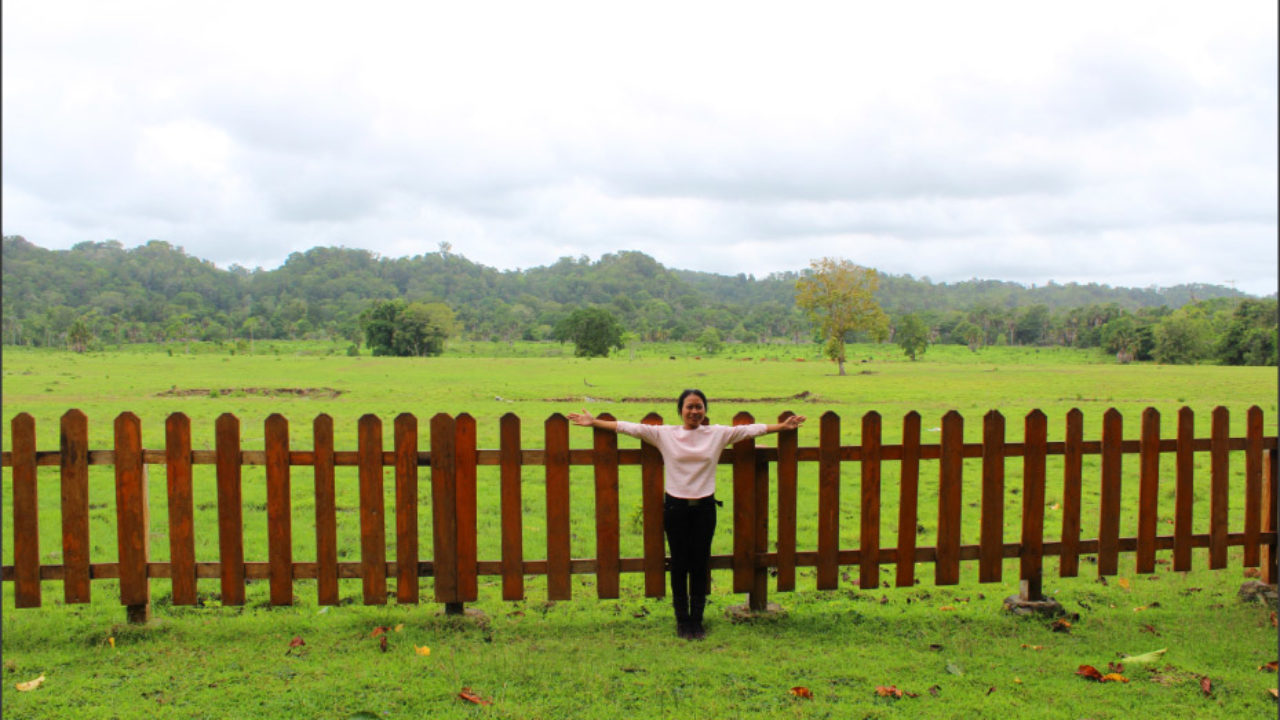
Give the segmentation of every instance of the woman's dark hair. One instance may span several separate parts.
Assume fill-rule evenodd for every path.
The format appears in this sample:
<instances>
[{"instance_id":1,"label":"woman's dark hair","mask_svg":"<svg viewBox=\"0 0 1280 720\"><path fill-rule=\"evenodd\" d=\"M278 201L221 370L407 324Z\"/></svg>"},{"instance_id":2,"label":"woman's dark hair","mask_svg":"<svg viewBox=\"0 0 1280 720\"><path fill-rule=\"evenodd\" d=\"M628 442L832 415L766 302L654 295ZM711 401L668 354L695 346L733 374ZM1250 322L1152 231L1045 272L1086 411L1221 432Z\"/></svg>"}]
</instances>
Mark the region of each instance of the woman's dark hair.
<instances>
[{"instance_id":1,"label":"woman's dark hair","mask_svg":"<svg viewBox=\"0 0 1280 720\"><path fill-rule=\"evenodd\" d=\"M683 412L683 405L687 397L691 395L696 395L702 400L704 407L704 411L709 409L709 404L705 395L700 389L685 389L680 394L677 401L677 407L679 412Z\"/></svg>"}]
</instances>

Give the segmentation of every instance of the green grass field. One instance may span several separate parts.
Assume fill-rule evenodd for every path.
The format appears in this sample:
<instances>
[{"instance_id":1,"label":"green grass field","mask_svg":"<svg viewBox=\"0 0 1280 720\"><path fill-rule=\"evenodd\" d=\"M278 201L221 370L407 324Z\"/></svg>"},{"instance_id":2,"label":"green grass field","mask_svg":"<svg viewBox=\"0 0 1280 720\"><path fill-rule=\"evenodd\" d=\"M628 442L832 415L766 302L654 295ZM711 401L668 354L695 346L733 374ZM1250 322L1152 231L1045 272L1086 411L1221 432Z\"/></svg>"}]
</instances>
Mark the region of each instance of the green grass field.
<instances>
[{"instance_id":1,"label":"green grass field","mask_svg":"<svg viewBox=\"0 0 1280 720\"><path fill-rule=\"evenodd\" d=\"M314 582L297 581L293 608L268 607L265 581L251 584L246 608L219 607L216 580L201 580L202 608L170 606L167 581L153 581L154 622L146 627L127 627L113 581L95 581L92 605L62 606L60 583L44 584L44 609L16 611L6 593L3 623L5 717L350 717L365 711L376 717L674 717L1009 717L1251 717L1274 714L1275 674L1256 669L1277 656L1271 608L1235 599L1244 575L1237 549L1228 570L1207 571L1204 550L1196 550L1194 572L1134 576L1132 555L1121 555L1121 574L1102 583L1087 560L1079 578L1057 578L1057 558L1047 559L1045 588L1080 618L1067 633L1050 632L1047 622L1005 615L999 600L1016 591L1017 563L1007 563L1004 584L977 584L976 563L966 564L961 586L933 587L931 566L916 566L922 584L910 589L816 591L811 569L800 569L797 592L770 594L788 613L780 619L735 626L718 613L745 598L727 593L728 573L716 572L709 640L694 645L676 639L663 601L643 599L640 575L624 575L622 600L595 601L591 576L575 576L573 602L547 603L542 578L528 578L525 602L504 603L496 577L481 577L481 621L442 617L438 605L362 607L359 580L342 581L343 607L317 608ZM1103 411L1114 406L1125 416L1125 438L1136 438L1143 408L1159 409L1165 437L1173 436L1178 407L1195 410L1197 436L1207 436L1213 407L1229 408L1232 436L1243 435L1246 408L1261 407L1267 436L1276 435L1276 369L1115 364L1094 353L1057 349L935 347L913 364L894 346L851 347L848 376L842 377L809 346L732 346L718 357L702 357L685 345L642 345L606 359L573 359L570 348L549 344L458 343L433 360L351 357L328 343L256 343L252 356L209 345L131 348L97 355L7 348L4 359L5 419L26 411L36 418L39 450L58 448L58 417L73 406L88 414L91 448L110 448L113 417L128 410L142 418L144 447L160 449L165 416L180 411L191 417L195 449L212 449L215 417L228 411L240 418L245 449L261 449L263 419L277 411L289 419L293 449L311 448L311 421L322 412L334 417L337 449L354 449L356 420L368 412L381 417L386 438L397 413L416 414L424 447L432 414L468 412L477 419L480 448L497 448L498 417L511 412L521 417L524 447L541 448L544 419L582 407L636 421L650 411L675 419L674 396L685 386L706 391L714 423L743 410L764 421L787 409L810 417L799 443L817 445L817 416L830 411L842 417L842 444L857 443L862 413L881 413L886 444L900 441L902 415L914 409L922 415L925 443L936 443L941 416L952 409L964 415L967 442L980 441L983 414L994 408L1006 416L1008 442L1021 441L1023 416L1036 407L1048 414L1050 440L1061 440L1069 408L1084 411L1086 439L1098 439ZM110 467L93 467L90 473L92 562L114 561L114 492ZM198 466L195 477L197 560L217 560L216 511L210 467ZM57 564L60 557L57 468L43 468L39 477L42 561ZM267 559L261 468L245 468L246 560ZM574 558L594 555L590 468L572 472ZM293 470L294 560L315 558L309 472ZM498 559L496 468L480 468L480 559ZM545 553L539 467L525 469L525 555L533 560ZM638 469L624 468L621 480L624 556L640 555ZM1125 668L1128 683L1087 683L1074 670L1165 647L1161 663ZM799 549L816 544L815 469L801 470ZM166 560L164 475L152 468L152 560ZM936 462L921 468L921 545L936 536ZM882 543L893 544L897 531L896 467L885 464ZM1098 459L1086 456L1083 537L1096 537ZM847 484L840 512L844 547L857 545L857 488ZM340 560L359 559L358 518L339 512ZM1208 529L1207 456L1197 455L1196 533ZM1233 530L1243 511L1243 463L1236 453L1231 469ZM339 468L339 508L355 506L355 469ZM1172 517L1172 458L1162 465L1161 516ZM1125 507L1136 505L1136 457L1125 456ZM1016 538L1022 499L1008 496L1005 538ZM1060 498L1061 465L1050 458L1047 507ZM980 462L966 462L966 504L976 501ZM731 515L725 509L713 552L729 553ZM1006 463L1006 490L1021 486L1021 462ZM875 686L895 685L920 697L879 698ZM964 543L977 542L977 510L965 515ZM483 708L456 697L463 686L494 702ZM370 635L377 625L392 628L385 653ZM37 691L17 692L14 684L45 675ZM572 446L590 447L590 432L574 428ZM10 475L4 472L3 517L9 520ZM1046 534L1053 540L1059 518L1046 508ZM430 512L420 512L422 538L430 538ZM1133 535L1137 517L1124 517L1121 536ZM812 689L812 700L791 695L794 685ZM847 483L857 483L857 467L844 468ZM729 497L726 466L718 494Z\"/></svg>"}]
</instances>

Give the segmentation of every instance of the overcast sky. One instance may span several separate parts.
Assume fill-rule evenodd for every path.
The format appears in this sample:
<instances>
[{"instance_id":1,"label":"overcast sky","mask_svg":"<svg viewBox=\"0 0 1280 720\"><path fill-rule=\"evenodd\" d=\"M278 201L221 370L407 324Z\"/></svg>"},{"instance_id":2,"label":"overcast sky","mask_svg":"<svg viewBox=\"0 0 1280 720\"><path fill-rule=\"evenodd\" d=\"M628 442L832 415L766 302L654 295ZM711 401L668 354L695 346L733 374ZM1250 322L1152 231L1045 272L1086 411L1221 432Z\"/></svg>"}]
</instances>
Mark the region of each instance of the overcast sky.
<instances>
[{"instance_id":1,"label":"overcast sky","mask_svg":"<svg viewBox=\"0 0 1280 720\"><path fill-rule=\"evenodd\" d=\"M548 265L563 257L640 249L668 267L731 274L799 270L815 257L838 256L891 273L951 281L980 277L1031 283L1099 282L1124 287L1208 282L1266 295L1277 289L1277 3L1267 0L1160 2L633 2L173 2L5 0L3 7L3 232L51 249L113 238L130 247L158 238L221 266L278 267L291 252L325 244L365 248L393 257L435 252L443 241L473 261L503 269Z\"/></svg>"}]
</instances>

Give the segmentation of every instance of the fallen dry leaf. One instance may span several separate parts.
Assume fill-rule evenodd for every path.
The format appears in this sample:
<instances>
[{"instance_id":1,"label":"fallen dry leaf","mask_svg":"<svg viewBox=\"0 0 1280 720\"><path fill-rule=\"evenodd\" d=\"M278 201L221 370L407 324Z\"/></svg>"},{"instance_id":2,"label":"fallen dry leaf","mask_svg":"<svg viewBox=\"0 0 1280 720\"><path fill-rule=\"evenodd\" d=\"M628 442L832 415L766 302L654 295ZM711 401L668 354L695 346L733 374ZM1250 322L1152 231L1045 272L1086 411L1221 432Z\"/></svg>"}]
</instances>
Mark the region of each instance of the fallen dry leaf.
<instances>
[{"instance_id":1,"label":"fallen dry leaf","mask_svg":"<svg viewBox=\"0 0 1280 720\"><path fill-rule=\"evenodd\" d=\"M1250 567L1244 570L1244 577L1249 578L1257 578L1261 577L1261 571L1257 568Z\"/></svg>"},{"instance_id":2,"label":"fallen dry leaf","mask_svg":"<svg viewBox=\"0 0 1280 720\"><path fill-rule=\"evenodd\" d=\"M382 626L378 626L373 629L371 634L371 638L376 638L388 632L389 628Z\"/></svg>"},{"instance_id":3,"label":"fallen dry leaf","mask_svg":"<svg viewBox=\"0 0 1280 720\"><path fill-rule=\"evenodd\" d=\"M1043 650L1043 645L1034 645L1022 644L1021 648L1037 651Z\"/></svg>"},{"instance_id":4,"label":"fallen dry leaf","mask_svg":"<svg viewBox=\"0 0 1280 720\"><path fill-rule=\"evenodd\" d=\"M294 648L299 647L305 645L305 641L299 636L295 636L289 643L289 648Z\"/></svg>"},{"instance_id":5,"label":"fallen dry leaf","mask_svg":"<svg viewBox=\"0 0 1280 720\"><path fill-rule=\"evenodd\" d=\"M429 656L431 651L429 646L415 646L415 654L423 656Z\"/></svg>"},{"instance_id":6,"label":"fallen dry leaf","mask_svg":"<svg viewBox=\"0 0 1280 720\"><path fill-rule=\"evenodd\" d=\"M996 691L996 686L991 686L985 694L989 696L991 694Z\"/></svg>"},{"instance_id":7,"label":"fallen dry leaf","mask_svg":"<svg viewBox=\"0 0 1280 720\"><path fill-rule=\"evenodd\" d=\"M1202 677L1200 681L1200 685L1203 695L1207 696L1212 694L1212 684L1210 678L1206 677Z\"/></svg>"},{"instance_id":8,"label":"fallen dry leaf","mask_svg":"<svg viewBox=\"0 0 1280 720\"><path fill-rule=\"evenodd\" d=\"M876 686L876 694L881 697L891 697L898 699L905 696L910 697L918 697L918 694L903 691L892 685L890 686Z\"/></svg>"},{"instance_id":9,"label":"fallen dry leaf","mask_svg":"<svg viewBox=\"0 0 1280 720\"><path fill-rule=\"evenodd\" d=\"M107 638L109 646L113 649L116 647L115 639L113 636Z\"/></svg>"},{"instance_id":10,"label":"fallen dry leaf","mask_svg":"<svg viewBox=\"0 0 1280 720\"><path fill-rule=\"evenodd\" d=\"M463 687L458 696L459 698L472 703L480 705L492 705L491 701L482 698L476 694L468 687Z\"/></svg>"},{"instance_id":11,"label":"fallen dry leaf","mask_svg":"<svg viewBox=\"0 0 1280 720\"><path fill-rule=\"evenodd\" d=\"M1053 631L1066 633L1070 631L1071 626L1071 622L1064 619L1055 620L1049 627Z\"/></svg>"},{"instance_id":12,"label":"fallen dry leaf","mask_svg":"<svg viewBox=\"0 0 1280 720\"><path fill-rule=\"evenodd\" d=\"M380 649L384 653L388 651L388 643L387 638L384 634L380 639L379 645Z\"/></svg>"},{"instance_id":13,"label":"fallen dry leaf","mask_svg":"<svg viewBox=\"0 0 1280 720\"><path fill-rule=\"evenodd\" d=\"M1108 662L1108 671L1111 673L1122 673L1124 670L1123 665L1118 663L1112 662Z\"/></svg>"},{"instance_id":14,"label":"fallen dry leaf","mask_svg":"<svg viewBox=\"0 0 1280 720\"><path fill-rule=\"evenodd\" d=\"M32 680L25 682L16 684L15 686L18 691L25 692L33 690L45 682L45 677L43 674Z\"/></svg>"},{"instance_id":15,"label":"fallen dry leaf","mask_svg":"<svg viewBox=\"0 0 1280 720\"><path fill-rule=\"evenodd\" d=\"M400 623L395 626L394 631L398 633L402 631L405 627L404 623Z\"/></svg>"},{"instance_id":16,"label":"fallen dry leaf","mask_svg":"<svg viewBox=\"0 0 1280 720\"><path fill-rule=\"evenodd\" d=\"M928 690L931 696L937 697L940 693L941 689L939 685L932 685Z\"/></svg>"},{"instance_id":17,"label":"fallen dry leaf","mask_svg":"<svg viewBox=\"0 0 1280 720\"><path fill-rule=\"evenodd\" d=\"M1261 671L1277 672L1277 669L1280 668L1280 661L1271 661L1257 668Z\"/></svg>"},{"instance_id":18,"label":"fallen dry leaf","mask_svg":"<svg viewBox=\"0 0 1280 720\"><path fill-rule=\"evenodd\" d=\"M944 605L939 608L940 611L953 611L957 608L951 605Z\"/></svg>"},{"instance_id":19,"label":"fallen dry leaf","mask_svg":"<svg viewBox=\"0 0 1280 720\"><path fill-rule=\"evenodd\" d=\"M1129 590L1130 588L1130 582L1126 577L1121 577L1116 580L1122 589Z\"/></svg>"},{"instance_id":20,"label":"fallen dry leaf","mask_svg":"<svg viewBox=\"0 0 1280 720\"><path fill-rule=\"evenodd\" d=\"M1100 682L1117 682L1128 683L1129 679L1118 673L1109 673L1102 676Z\"/></svg>"},{"instance_id":21,"label":"fallen dry leaf","mask_svg":"<svg viewBox=\"0 0 1280 720\"><path fill-rule=\"evenodd\" d=\"M1103 677L1101 673L1094 667L1090 665L1080 665L1075 673L1076 674L1090 680L1101 682Z\"/></svg>"},{"instance_id":22,"label":"fallen dry leaf","mask_svg":"<svg viewBox=\"0 0 1280 720\"><path fill-rule=\"evenodd\" d=\"M1276 699L1280 699L1280 690L1274 689L1276 688L1272 688L1267 691Z\"/></svg>"},{"instance_id":23,"label":"fallen dry leaf","mask_svg":"<svg viewBox=\"0 0 1280 720\"><path fill-rule=\"evenodd\" d=\"M1277 627L1277 612L1271 612L1270 616L1270 620L1272 627Z\"/></svg>"},{"instance_id":24,"label":"fallen dry leaf","mask_svg":"<svg viewBox=\"0 0 1280 720\"><path fill-rule=\"evenodd\" d=\"M790 694L799 698L812 699L814 694L806 687L798 686L790 689Z\"/></svg>"},{"instance_id":25,"label":"fallen dry leaf","mask_svg":"<svg viewBox=\"0 0 1280 720\"><path fill-rule=\"evenodd\" d=\"M1134 613L1135 612L1142 612L1146 610L1148 606L1140 606L1133 608Z\"/></svg>"}]
</instances>

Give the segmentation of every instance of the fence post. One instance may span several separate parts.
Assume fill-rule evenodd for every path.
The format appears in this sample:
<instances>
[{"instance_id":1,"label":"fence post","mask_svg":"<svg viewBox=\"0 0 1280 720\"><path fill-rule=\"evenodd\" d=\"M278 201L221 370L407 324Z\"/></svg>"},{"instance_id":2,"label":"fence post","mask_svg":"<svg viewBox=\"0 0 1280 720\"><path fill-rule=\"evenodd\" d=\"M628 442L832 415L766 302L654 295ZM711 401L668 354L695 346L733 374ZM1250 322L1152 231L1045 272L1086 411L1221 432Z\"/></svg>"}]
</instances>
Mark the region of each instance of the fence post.
<instances>
[{"instance_id":1,"label":"fence post","mask_svg":"<svg viewBox=\"0 0 1280 720\"><path fill-rule=\"evenodd\" d=\"M1263 508L1265 513L1263 531L1274 535L1277 529L1277 495L1280 490L1278 483L1278 467L1277 448L1273 446L1264 453L1264 491ZM1278 574L1278 562L1277 543L1274 538L1264 549L1262 560L1264 567L1263 578L1266 583L1273 585L1277 584Z\"/></svg>"},{"instance_id":2,"label":"fence post","mask_svg":"<svg viewBox=\"0 0 1280 720\"><path fill-rule=\"evenodd\" d=\"M1024 458L1023 481L1022 553L1020 572L1020 596L1024 601L1040 602L1044 600L1042 589L1043 565L1043 544L1047 418L1041 410L1034 410L1026 416L1024 423Z\"/></svg>"},{"instance_id":3,"label":"fence post","mask_svg":"<svg viewBox=\"0 0 1280 720\"><path fill-rule=\"evenodd\" d=\"M642 481L643 548L645 583L645 597L660 598L665 596L666 580L664 571L665 555L663 532L663 511L664 469L660 453L656 447L648 443L641 443L640 449ZM643 424L662 425L662 417L650 411L642 420Z\"/></svg>"},{"instance_id":4,"label":"fence post","mask_svg":"<svg viewBox=\"0 0 1280 720\"><path fill-rule=\"evenodd\" d=\"M264 425L268 529L268 551L270 579L270 604L286 606L293 604L293 566L291 520L291 483L288 422L280 413L273 413L266 418Z\"/></svg>"},{"instance_id":5,"label":"fence post","mask_svg":"<svg viewBox=\"0 0 1280 720\"><path fill-rule=\"evenodd\" d=\"M778 433L777 448L778 455L777 466L777 514L776 544L778 560L776 590L781 591L792 591L795 587L795 555L796 551L798 470L797 456L798 444L798 430L784 430ZM792 411L785 411L778 416L780 424L793 415Z\"/></svg>"},{"instance_id":6,"label":"fence post","mask_svg":"<svg viewBox=\"0 0 1280 720\"><path fill-rule=\"evenodd\" d=\"M756 461L753 482L754 497L753 568L752 587L747 601L752 612L763 612L769 609L768 596L768 568L760 561L768 550L769 502L769 476L768 463L759 452L753 453Z\"/></svg>"},{"instance_id":7,"label":"fence post","mask_svg":"<svg viewBox=\"0 0 1280 720\"><path fill-rule=\"evenodd\" d=\"M438 413L430 420L431 444L431 471L433 526L433 554L434 600L445 604L445 614L450 615L463 614L464 608L458 596L457 567L456 428L454 418L444 413Z\"/></svg>"},{"instance_id":8,"label":"fence post","mask_svg":"<svg viewBox=\"0 0 1280 720\"><path fill-rule=\"evenodd\" d=\"M816 589L836 589L838 581L840 470L840 417L831 410L821 416L820 423L818 485L818 520Z\"/></svg>"},{"instance_id":9,"label":"fence post","mask_svg":"<svg viewBox=\"0 0 1280 720\"><path fill-rule=\"evenodd\" d=\"M733 444L733 589L735 593L751 593L754 584L755 516L754 490L755 482L755 439L746 439ZM748 412L738 412L733 419L733 425L751 424L755 420Z\"/></svg>"},{"instance_id":10,"label":"fence post","mask_svg":"<svg viewBox=\"0 0 1280 720\"><path fill-rule=\"evenodd\" d=\"M1003 536L1005 489L1005 420L1002 414L992 409L983 418L982 492L981 501L979 556L979 583L1001 582L1003 563Z\"/></svg>"}]
</instances>

